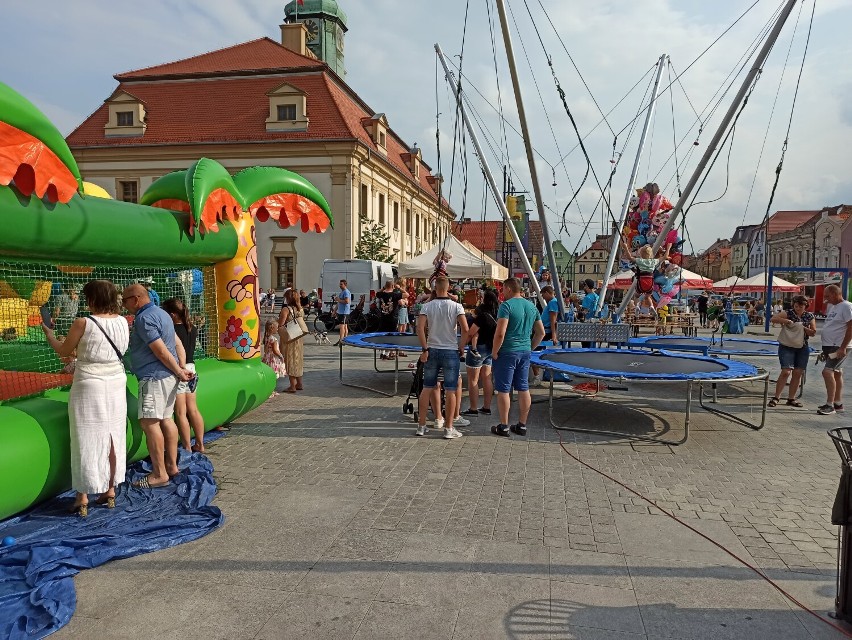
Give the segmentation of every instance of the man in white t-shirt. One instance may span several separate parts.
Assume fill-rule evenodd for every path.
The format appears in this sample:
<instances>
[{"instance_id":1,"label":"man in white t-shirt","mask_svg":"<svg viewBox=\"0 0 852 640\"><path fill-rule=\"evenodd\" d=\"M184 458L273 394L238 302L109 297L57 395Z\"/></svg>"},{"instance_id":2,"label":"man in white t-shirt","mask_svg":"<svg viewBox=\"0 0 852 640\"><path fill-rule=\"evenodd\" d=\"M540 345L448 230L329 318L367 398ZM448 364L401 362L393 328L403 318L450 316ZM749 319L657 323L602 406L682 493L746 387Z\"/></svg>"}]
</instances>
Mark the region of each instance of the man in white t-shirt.
<instances>
[{"instance_id":1,"label":"man in white t-shirt","mask_svg":"<svg viewBox=\"0 0 852 640\"><path fill-rule=\"evenodd\" d=\"M828 415L833 414L843 409L842 396L843 382L842 365L846 357L852 336L852 303L843 299L840 287L836 285L830 285L825 288L825 301L827 302L826 317L821 334L822 348L825 364L823 371L823 377L826 388L826 403L817 409L817 413L821 415Z\"/></svg>"},{"instance_id":2,"label":"man in white t-shirt","mask_svg":"<svg viewBox=\"0 0 852 640\"><path fill-rule=\"evenodd\" d=\"M468 330L464 309L461 304L448 298L449 282L445 276L438 276L435 280L435 297L423 305L417 321L417 333L422 349L420 360L423 364L423 387L419 399L418 427L414 435L421 436L427 434L426 420L429 404L437 385L439 371L443 372L446 405L444 415L450 417L451 422L444 430L444 439L451 439L463 436L455 427L452 420L456 413L458 399L456 394L460 378L460 342L458 332L465 334ZM440 418L440 401L438 395L437 406L433 406L436 428L441 429L444 425L444 420Z\"/></svg>"}]
</instances>

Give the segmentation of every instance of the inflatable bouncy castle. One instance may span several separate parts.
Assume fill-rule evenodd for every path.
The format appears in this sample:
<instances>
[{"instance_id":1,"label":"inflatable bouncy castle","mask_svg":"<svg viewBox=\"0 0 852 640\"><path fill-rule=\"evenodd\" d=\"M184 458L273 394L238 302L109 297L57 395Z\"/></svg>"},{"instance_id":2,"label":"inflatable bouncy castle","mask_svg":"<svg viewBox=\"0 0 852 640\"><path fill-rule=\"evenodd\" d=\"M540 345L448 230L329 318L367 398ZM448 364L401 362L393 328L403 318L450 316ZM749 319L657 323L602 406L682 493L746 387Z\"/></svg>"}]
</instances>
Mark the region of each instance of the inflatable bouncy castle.
<instances>
[{"instance_id":1,"label":"inflatable bouncy castle","mask_svg":"<svg viewBox=\"0 0 852 640\"><path fill-rule=\"evenodd\" d=\"M0 82L0 292L0 518L4 518L68 489L70 482L68 404L71 364L59 360L46 343L40 327L42 309L55 310L58 333L63 323L86 311L78 293L85 282L95 278L111 279L120 288L135 282L144 282L161 297L182 297L201 331L196 358L199 381L196 400L209 428L224 424L260 405L274 390L275 374L259 360L260 331L255 224L271 221L284 228L296 226L303 232L323 232L334 223L329 206L322 194L302 176L278 167L252 167L233 175L215 160L202 158L187 169L160 177L142 196L139 204L114 201L101 188L84 182L63 136L33 104ZM128 374L128 462L147 456L144 437L137 421L137 380Z\"/></svg>"}]
</instances>

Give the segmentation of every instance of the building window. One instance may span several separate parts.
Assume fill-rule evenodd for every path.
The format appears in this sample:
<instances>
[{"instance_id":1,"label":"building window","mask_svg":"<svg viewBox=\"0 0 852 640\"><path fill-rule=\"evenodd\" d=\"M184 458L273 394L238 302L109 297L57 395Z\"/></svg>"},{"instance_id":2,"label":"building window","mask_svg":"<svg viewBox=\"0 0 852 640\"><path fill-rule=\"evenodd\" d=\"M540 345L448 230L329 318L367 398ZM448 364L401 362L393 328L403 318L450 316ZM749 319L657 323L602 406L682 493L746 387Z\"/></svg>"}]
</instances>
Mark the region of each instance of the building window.
<instances>
[{"instance_id":1,"label":"building window","mask_svg":"<svg viewBox=\"0 0 852 640\"><path fill-rule=\"evenodd\" d=\"M283 289L291 286L295 281L295 256L283 256L276 258L277 266L277 276L276 289Z\"/></svg>"},{"instance_id":2,"label":"building window","mask_svg":"<svg viewBox=\"0 0 852 640\"><path fill-rule=\"evenodd\" d=\"M801 265L802 263L803 253L800 249L798 252L798 264Z\"/></svg>"},{"instance_id":3,"label":"building window","mask_svg":"<svg viewBox=\"0 0 852 640\"><path fill-rule=\"evenodd\" d=\"M134 126L134 119L132 111L120 111L116 112L117 126L126 127L130 127Z\"/></svg>"},{"instance_id":4,"label":"building window","mask_svg":"<svg viewBox=\"0 0 852 640\"><path fill-rule=\"evenodd\" d=\"M580 264L579 267L579 272L584 274L585 272L585 264Z\"/></svg>"},{"instance_id":5,"label":"building window","mask_svg":"<svg viewBox=\"0 0 852 640\"><path fill-rule=\"evenodd\" d=\"M600 265L596 263L596 264L593 265L593 273L599 273L599 269Z\"/></svg>"},{"instance_id":6,"label":"building window","mask_svg":"<svg viewBox=\"0 0 852 640\"><path fill-rule=\"evenodd\" d=\"M411 209L406 207L405 216L405 228L407 235L411 235L412 223Z\"/></svg>"},{"instance_id":7,"label":"building window","mask_svg":"<svg viewBox=\"0 0 852 640\"><path fill-rule=\"evenodd\" d=\"M393 229L398 230L399 228L399 203L394 201L393 206Z\"/></svg>"},{"instance_id":8,"label":"building window","mask_svg":"<svg viewBox=\"0 0 852 640\"><path fill-rule=\"evenodd\" d=\"M368 186L362 183L360 188L359 209L359 217L368 217Z\"/></svg>"},{"instance_id":9,"label":"building window","mask_svg":"<svg viewBox=\"0 0 852 640\"><path fill-rule=\"evenodd\" d=\"M379 223L383 225L385 224L385 194L379 194Z\"/></svg>"},{"instance_id":10,"label":"building window","mask_svg":"<svg viewBox=\"0 0 852 640\"><path fill-rule=\"evenodd\" d=\"M417 214L415 218L415 236L419 236L420 234L420 222L421 218L420 214Z\"/></svg>"},{"instance_id":11,"label":"building window","mask_svg":"<svg viewBox=\"0 0 852 640\"><path fill-rule=\"evenodd\" d=\"M384 131L380 131L379 134L378 139L379 137L378 145L383 148L386 147L386 135Z\"/></svg>"},{"instance_id":12,"label":"building window","mask_svg":"<svg viewBox=\"0 0 852 640\"><path fill-rule=\"evenodd\" d=\"M139 189L139 183L135 180L130 180L126 181L119 181L118 186L118 193L120 200L127 202L138 203Z\"/></svg>"},{"instance_id":13,"label":"building window","mask_svg":"<svg viewBox=\"0 0 852 640\"><path fill-rule=\"evenodd\" d=\"M277 121L295 121L297 116L297 109L295 104L279 104L277 107Z\"/></svg>"}]
</instances>

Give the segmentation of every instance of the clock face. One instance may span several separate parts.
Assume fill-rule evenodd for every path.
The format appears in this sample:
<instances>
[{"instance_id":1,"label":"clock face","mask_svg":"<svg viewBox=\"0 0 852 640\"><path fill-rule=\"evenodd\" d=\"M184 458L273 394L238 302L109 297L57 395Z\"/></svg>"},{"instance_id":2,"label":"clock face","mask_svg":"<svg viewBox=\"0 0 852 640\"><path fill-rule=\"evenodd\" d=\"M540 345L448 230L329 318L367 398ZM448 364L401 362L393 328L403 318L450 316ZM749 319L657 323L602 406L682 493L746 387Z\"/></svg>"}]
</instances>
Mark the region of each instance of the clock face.
<instances>
[{"instance_id":1,"label":"clock face","mask_svg":"<svg viewBox=\"0 0 852 640\"><path fill-rule=\"evenodd\" d=\"M344 33L340 26L337 26L336 31L336 46L338 51L342 53L344 49Z\"/></svg>"},{"instance_id":2,"label":"clock face","mask_svg":"<svg viewBox=\"0 0 852 640\"><path fill-rule=\"evenodd\" d=\"M318 39L319 31L319 26L315 20L308 20L304 22L308 32L307 37L309 42L314 42Z\"/></svg>"}]
</instances>

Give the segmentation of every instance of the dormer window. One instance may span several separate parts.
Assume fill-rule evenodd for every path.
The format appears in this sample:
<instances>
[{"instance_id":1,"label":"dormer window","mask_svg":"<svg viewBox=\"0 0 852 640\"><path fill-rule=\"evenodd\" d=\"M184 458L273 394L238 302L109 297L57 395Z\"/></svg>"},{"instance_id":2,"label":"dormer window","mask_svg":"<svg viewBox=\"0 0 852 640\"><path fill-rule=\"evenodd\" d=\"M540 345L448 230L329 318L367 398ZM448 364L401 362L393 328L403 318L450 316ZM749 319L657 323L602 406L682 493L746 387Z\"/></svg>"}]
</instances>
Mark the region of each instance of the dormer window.
<instances>
[{"instance_id":1,"label":"dormer window","mask_svg":"<svg viewBox=\"0 0 852 640\"><path fill-rule=\"evenodd\" d=\"M419 181L420 177L420 172L422 161L422 153L415 143L415 146L407 153L403 153L402 157L411 172L414 179Z\"/></svg>"},{"instance_id":2,"label":"dormer window","mask_svg":"<svg viewBox=\"0 0 852 640\"><path fill-rule=\"evenodd\" d=\"M285 82L268 93L269 101L269 112L266 122L266 132L285 131L303 131L307 130L309 122L306 109L306 94L299 89Z\"/></svg>"},{"instance_id":3,"label":"dormer window","mask_svg":"<svg viewBox=\"0 0 852 640\"><path fill-rule=\"evenodd\" d=\"M133 95L119 88L106 102L108 106L108 120L104 127L105 137L119 137L140 136L144 135L146 128L146 111L143 103Z\"/></svg>"},{"instance_id":4,"label":"dormer window","mask_svg":"<svg viewBox=\"0 0 852 640\"><path fill-rule=\"evenodd\" d=\"M278 121L295 121L297 116L297 108L296 104L279 104L277 107L277 117Z\"/></svg>"},{"instance_id":5,"label":"dormer window","mask_svg":"<svg viewBox=\"0 0 852 640\"><path fill-rule=\"evenodd\" d=\"M385 114L379 113L369 117L363 118L361 122L368 132L378 151L383 154L387 154L387 135L388 123Z\"/></svg>"},{"instance_id":6,"label":"dormer window","mask_svg":"<svg viewBox=\"0 0 852 640\"><path fill-rule=\"evenodd\" d=\"M117 126L122 127L132 127L134 123L133 111L116 111Z\"/></svg>"}]
</instances>

